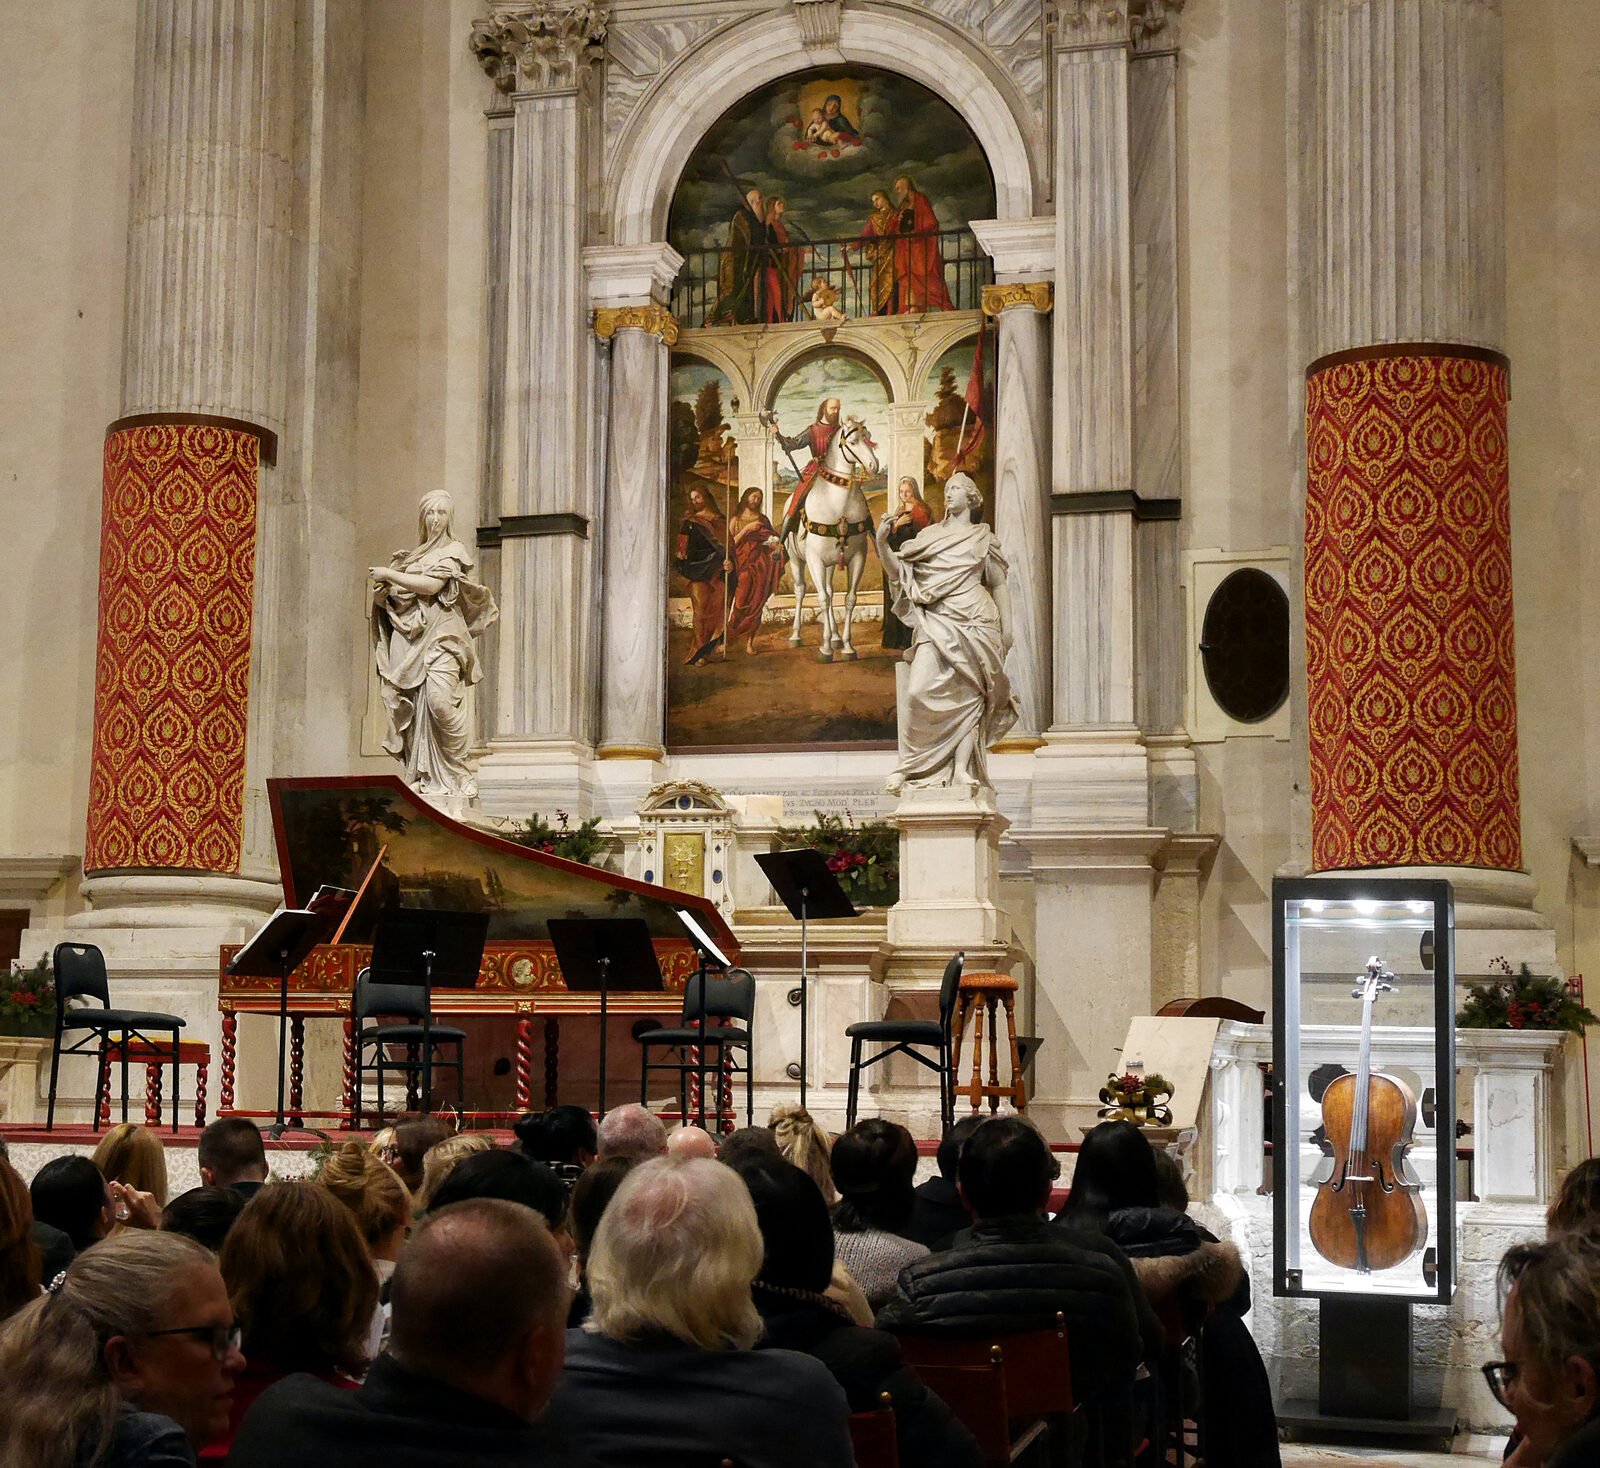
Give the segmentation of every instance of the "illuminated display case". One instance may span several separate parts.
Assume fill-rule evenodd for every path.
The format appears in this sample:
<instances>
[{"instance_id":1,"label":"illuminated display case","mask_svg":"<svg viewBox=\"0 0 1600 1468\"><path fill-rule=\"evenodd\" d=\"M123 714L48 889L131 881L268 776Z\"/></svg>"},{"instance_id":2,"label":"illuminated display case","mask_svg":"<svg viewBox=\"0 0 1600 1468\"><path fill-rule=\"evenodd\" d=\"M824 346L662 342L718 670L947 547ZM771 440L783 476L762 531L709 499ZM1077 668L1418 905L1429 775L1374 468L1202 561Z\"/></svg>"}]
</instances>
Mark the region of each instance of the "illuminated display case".
<instances>
[{"instance_id":1,"label":"illuminated display case","mask_svg":"<svg viewBox=\"0 0 1600 1468\"><path fill-rule=\"evenodd\" d=\"M1444 1302L1450 1299L1455 1282L1454 1217L1455 1100L1453 911L1450 884L1443 881L1328 878L1274 881L1274 1116L1273 1120L1274 1288L1276 1295Z\"/></svg>"}]
</instances>

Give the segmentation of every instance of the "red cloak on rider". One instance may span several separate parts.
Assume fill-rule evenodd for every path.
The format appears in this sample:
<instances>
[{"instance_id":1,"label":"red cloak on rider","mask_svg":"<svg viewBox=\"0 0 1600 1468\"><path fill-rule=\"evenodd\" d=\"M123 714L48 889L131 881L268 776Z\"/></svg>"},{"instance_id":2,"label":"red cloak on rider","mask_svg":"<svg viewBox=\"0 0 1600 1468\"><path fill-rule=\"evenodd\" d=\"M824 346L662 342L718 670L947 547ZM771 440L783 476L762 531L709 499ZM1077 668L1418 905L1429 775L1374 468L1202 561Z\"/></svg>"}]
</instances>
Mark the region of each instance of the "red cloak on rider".
<instances>
[{"instance_id":1,"label":"red cloak on rider","mask_svg":"<svg viewBox=\"0 0 1600 1468\"><path fill-rule=\"evenodd\" d=\"M781 522L785 534L794 519L801 513L806 497L816 478L823 460L840 428L839 424L822 422L820 418L794 436L778 435L779 442L786 449L791 451L804 447L809 449L813 457L801 470L799 480L786 502Z\"/></svg>"}]
</instances>

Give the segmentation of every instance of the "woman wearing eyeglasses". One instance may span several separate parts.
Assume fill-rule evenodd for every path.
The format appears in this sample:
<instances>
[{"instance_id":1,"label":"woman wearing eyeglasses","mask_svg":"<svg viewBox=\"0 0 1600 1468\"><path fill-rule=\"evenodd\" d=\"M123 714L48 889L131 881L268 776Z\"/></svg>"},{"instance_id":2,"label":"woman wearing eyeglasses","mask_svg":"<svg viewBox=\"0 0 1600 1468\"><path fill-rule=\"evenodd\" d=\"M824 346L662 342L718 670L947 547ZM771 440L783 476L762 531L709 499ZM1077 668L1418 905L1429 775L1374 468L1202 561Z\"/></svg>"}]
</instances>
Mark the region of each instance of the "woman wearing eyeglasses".
<instances>
[{"instance_id":1,"label":"woman wearing eyeglasses","mask_svg":"<svg viewBox=\"0 0 1600 1468\"><path fill-rule=\"evenodd\" d=\"M1482 1371L1495 1398L1516 1417L1518 1440L1506 1462L1513 1468L1589 1468L1600 1461L1600 1236L1587 1232L1558 1234L1543 1243L1518 1246L1507 1252L1499 1271L1503 1297L1502 1348L1506 1359L1486 1364Z\"/></svg>"},{"instance_id":2,"label":"woman wearing eyeglasses","mask_svg":"<svg viewBox=\"0 0 1600 1468\"><path fill-rule=\"evenodd\" d=\"M36 1299L0 1329L0 1468L194 1468L196 1451L227 1433L235 1381L245 1364L227 1292L214 1258L196 1242L172 1233L130 1232L98 1244L77 1258L51 1293Z\"/></svg>"}]
</instances>

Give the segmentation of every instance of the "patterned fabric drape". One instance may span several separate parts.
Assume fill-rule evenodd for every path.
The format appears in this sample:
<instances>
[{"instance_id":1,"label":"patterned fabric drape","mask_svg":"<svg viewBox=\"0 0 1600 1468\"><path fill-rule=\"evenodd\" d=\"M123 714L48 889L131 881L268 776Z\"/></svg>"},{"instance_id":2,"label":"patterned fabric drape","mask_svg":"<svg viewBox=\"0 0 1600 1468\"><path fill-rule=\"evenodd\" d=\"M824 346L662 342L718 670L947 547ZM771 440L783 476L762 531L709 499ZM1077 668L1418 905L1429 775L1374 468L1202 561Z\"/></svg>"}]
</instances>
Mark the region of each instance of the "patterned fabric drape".
<instances>
[{"instance_id":1,"label":"patterned fabric drape","mask_svg":"<svg viewBox=\"0 0 1600 1468\"><path fill-rule=\"evenodd\" d=\"M1308 371L1305 584L1313 865L1318 870L1421 864L1519 869L1521 860L1507 448L1508 370L1503 359L1467 349L1426 346L1338 354Z\"/></svg>"},{"instance_id":2,"label":"patterned fabric drape","mask_svg":"<svg viewBox=\"0 0 1600 1468\"><path fill-rule=\"evenodd\" d=\"M87 871L139 867L237 872L240 861L256 529L259 440L253 433L208 424L162 424L113 430L105 440L94 732L84 867Z\"/></svg>"}]
</instances>

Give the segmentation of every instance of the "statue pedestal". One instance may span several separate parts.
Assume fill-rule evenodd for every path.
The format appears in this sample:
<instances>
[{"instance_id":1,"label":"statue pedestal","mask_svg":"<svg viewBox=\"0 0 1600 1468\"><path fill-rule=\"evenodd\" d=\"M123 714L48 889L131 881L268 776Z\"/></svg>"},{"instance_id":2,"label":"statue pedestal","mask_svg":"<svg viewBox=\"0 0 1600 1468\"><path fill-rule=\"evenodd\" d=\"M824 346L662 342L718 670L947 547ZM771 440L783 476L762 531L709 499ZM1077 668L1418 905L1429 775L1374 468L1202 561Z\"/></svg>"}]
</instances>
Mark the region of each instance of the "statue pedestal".
<instances>
[{"instance_id":1,"label":"statue pedestal","mask_svg":"<svg viewBox=\"0 0 1600 1468\"><path fill-rule=\"evenodd\" d=\"M970 792L952 786L905 791L890 820L900 831L900 899L888 914L888 939L891 947L984 950L1003 949L1010 943L1010 921L998 905L999 838L1010 822L998 812L992 789L981 788Z\"/></svg>"}]
</instances>

